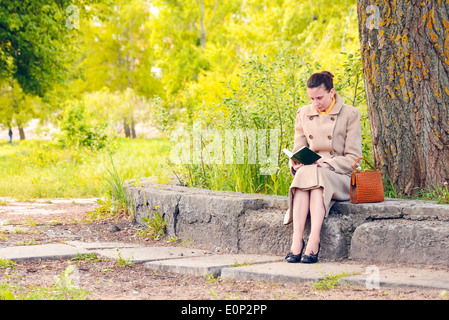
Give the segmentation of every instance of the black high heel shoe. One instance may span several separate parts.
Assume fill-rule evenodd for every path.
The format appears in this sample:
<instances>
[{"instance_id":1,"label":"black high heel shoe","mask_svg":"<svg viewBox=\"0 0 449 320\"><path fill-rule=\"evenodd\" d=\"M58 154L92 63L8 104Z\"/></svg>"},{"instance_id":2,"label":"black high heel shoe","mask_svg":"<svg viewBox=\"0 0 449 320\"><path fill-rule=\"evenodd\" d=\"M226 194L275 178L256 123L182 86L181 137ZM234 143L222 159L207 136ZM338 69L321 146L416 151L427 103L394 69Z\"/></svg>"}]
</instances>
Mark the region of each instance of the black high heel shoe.
<instances>
[{"instance_id":1,"label":"black high heel shoe","mask_svg":"<svg viewBox=\"0 0 449 320\"><path fill-rule=\"evenodd\" d=\"M318 250L316 254L313 251L309 254L311 255L306 255L302 256L301 261L301 263L317 263L318 261L318 256L320 249L320 244L319 242Z\"/></svg>"},{"instance_id":2,"label":"black high heel shoe","mask_svg":"<svg viewBox=\"0 0 449 320\"><path fill-rule=\"evenodd\" d=\"M302 248L300 253L295 255L292 254L292 252L290 252L286 255L285 260L290 263L296 263L301 262L302 255L305 245L304 239L302 242Z\"/></svg>"}]
</instances>

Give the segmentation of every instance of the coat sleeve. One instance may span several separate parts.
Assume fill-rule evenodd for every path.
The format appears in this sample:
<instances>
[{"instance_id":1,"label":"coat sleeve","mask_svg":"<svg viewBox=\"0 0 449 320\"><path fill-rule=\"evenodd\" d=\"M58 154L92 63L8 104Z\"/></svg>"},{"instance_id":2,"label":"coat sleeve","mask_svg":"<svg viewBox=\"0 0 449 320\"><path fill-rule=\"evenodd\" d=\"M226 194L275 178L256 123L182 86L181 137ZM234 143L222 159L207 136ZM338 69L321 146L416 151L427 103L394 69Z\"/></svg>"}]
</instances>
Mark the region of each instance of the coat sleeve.
<instances>
[{"instance_id":1,"label":"coat sleeve","mask_svg":"<svg viewBox=\"0 0 449 320\"><path fill-rule=\"evenodd\" d=\"M301 119L301 109L297 111L295 122L294 145L294 147L292 152L294 153L302 147L304 146L308 146L307 140L304 133L303 126Z\"/></svg>"},{"instance_id":2,"label":"coat sleeve","mask_svg":"<svg viewBox=\"0 0 449 320\"><path fill-rule=\"evenodd\" d=\"M327 159L324 161L333 167L336 173L343 174L353 171L352 165L357 158L362 157L362 147L361 126L360 122L361 114L359 110L354 108L351 113L348 119L347 127L346 132L346 136L344 150L344 154L340 156L336 156L330 159Z\"/></svg>"}]
</instances>

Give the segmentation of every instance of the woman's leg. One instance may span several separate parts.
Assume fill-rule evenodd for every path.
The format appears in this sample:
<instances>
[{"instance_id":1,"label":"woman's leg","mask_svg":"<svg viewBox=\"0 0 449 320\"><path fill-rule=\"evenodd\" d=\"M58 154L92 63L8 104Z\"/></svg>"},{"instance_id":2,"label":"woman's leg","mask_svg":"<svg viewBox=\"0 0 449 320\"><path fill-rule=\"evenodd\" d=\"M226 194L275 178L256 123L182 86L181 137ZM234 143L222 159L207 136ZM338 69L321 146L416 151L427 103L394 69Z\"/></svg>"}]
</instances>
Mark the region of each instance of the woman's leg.
<instances>
[{"instance_id":1,"label":"woman's leg","mask_svg":"<svg viewBox=\"0 0 449 320\"><path fill-rule=\"evenodd\" d=\"M309 210L309 191L304 191L294 187L293 192L293 237L291 249L292 254L296 255L300 253L302 249L303 238L303 234L307 217Z\"/></svg>"},{"instance_id":2,"label":"woman's leg","mask_svg":"<svg viewBox=\"0 0 449 320\"><path fill-rule=\"evenodd\" d=\"M309 256L312 251L316 254L318 252L318 248L320 241L320 235L321 229L325 214L325 209L323 199L323 189L322 187L310 190L310 208L311 226L311 230L305 254Z\"/></svg>"}]
</instances>

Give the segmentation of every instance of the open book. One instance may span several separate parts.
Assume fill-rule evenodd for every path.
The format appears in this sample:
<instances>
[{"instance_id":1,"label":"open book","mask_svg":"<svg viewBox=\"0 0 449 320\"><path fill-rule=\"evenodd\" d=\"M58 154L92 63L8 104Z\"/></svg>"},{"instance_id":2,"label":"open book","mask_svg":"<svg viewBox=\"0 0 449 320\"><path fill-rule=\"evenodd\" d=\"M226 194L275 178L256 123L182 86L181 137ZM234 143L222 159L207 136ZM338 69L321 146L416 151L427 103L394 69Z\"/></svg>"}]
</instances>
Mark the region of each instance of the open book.
<instances>
[{"instance_id":1,"label":"open book","mask_svg":"<svg viewBox=\"0 0 449 320\"><path fill-rule=\"evenodd\" d=\"M308 165L312 164L316 161L322 157L310 149L306 146L304 146L301 148L296 152L294 154L288 150L284 148L283 151L289 158L294 160L299 163L303 163L304 165Z\"/></svg>"}]
</instances>

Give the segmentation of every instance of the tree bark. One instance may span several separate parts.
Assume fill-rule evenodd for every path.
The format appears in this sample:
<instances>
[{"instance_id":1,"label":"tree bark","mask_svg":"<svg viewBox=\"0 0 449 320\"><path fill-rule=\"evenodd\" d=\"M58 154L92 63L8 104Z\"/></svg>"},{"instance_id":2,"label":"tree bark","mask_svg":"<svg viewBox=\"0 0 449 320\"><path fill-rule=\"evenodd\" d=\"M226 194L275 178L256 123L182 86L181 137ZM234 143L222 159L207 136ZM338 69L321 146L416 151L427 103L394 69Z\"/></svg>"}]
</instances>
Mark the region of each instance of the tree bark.
<instances>
[{"instance_id":1,"label":"tree bark","mask_svg":"<svg viewBox=\"0 0 449 320\"><path fill-rule=\"evenodd\" d=\"M357 5L362 62L364 71L366 97L372 135L374 160L377 167L382 169L397 191L405 195L417 194L418 188L433 189L449 180L449 5L446 1L406 0L387 1L359 0Z\"/></svg>"},{"instance_id":2,"label":"tree bark","mask_svg":"<svg viewBox=\"0 0 449 320\"><path fill-rule=\"evenodd\" d=\"M131 134L131 138L134 139L138 136L136 136L135 125L134 119L132 116L131 121L130 128Z\"/></svg>"},{"instance_id":3,"label":"tree bark","mask_svg":"<svg viewBox=\"0 0 449 320\"><path fill-rule=\"evenodd\" d=\"M206 33L204 25L204 4L203 0L200 0L200 20L201 34L200 41L201 49L204 50L206 45Z\"/></svg>"},{"instance_id":4,"label":"tree bark","mask_svg":"<svg viewBox=\"0 0 449 320\"><path fill-rule=\"evenodd\" d=\"M25 140L25 133L23 128L19 125L18 128L20 140L23 140L21 141Z\"/></svg>"},{"instance_id":5,"label":"tree bark","mask_svg":"<svg viewBox=\"0 0 449 320\"><path fill-rule=\"evenodd\" d=\"M130 138L131 136L131 134L130 127L126 118L125 117L123 121L125 136L126 138Z\"/></svg>"}]
</instances>

